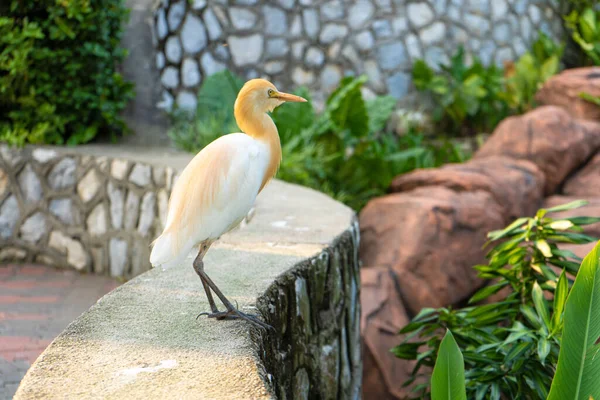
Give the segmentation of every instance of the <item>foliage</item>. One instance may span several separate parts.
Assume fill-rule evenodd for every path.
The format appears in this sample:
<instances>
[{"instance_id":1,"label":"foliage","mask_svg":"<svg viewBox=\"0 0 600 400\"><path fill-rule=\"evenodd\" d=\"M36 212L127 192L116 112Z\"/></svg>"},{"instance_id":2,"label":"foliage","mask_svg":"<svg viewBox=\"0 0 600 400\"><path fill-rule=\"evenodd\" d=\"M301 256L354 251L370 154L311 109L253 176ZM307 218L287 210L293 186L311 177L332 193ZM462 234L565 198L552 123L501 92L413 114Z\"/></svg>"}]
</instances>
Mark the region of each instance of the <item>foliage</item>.
<instances>
[{"instance_id":1,"label":"foliage","mask_svg":"<svg viewBox=\"0 0 600 400\"><path fill-rule=\"evenodd\" d=\"M552 381L551 389L547 399L552 400L570 399L583 400L600 398L600 357L596 357L600 352L600 321L596 316L600 306L600 241L586 257L581 265L571 292L567 298L568 286L564 271L560 278L555 293L553 318L564 318L564 330L556 373ZM432 399L464 398L465 379L463 368L463 357L449 329L440 346L431 382ZM538 293L536 305L545 301L542 295ZM540 292L539 288L534 282L534 290ZM542 303L539 308L543 310L547 307ZM457 375L449 376L455 370Z\"/></svg>"},{"instance_id":2,"label":"foliage","mask_svg":"<svg viewBox=\"0 0 600 400\"><path fill-rule=\"evenodd\" d=\"M19 145L27 143L62 143L75 144L87 142L100 133L116 134L125 130L125 126L120 114L132 96L132 85L124 81L122 76L117 72L116 66L126 55L126 51L118 46L122 35L122 24L129 14L122 0L79 0L67 1L47 0L31 1L9 0L0 4L0 140Z\"/></svg>"},{"instance_id":3,"label":"foliage","mask_svg":"<svg viewBox=\"0 0 600 400\"><path fill-rule=\"evenodd\" d=\"M591 252L587 255L582 263L571 291L566 301L564 316L564 326L562 342L556 372L549 395L548 400L573 399L587 400L591 398L600 399L600 356L600 320L597 315L600 308L600 241Z\"/></svg>"},{"instance_id":4,"label":"foliage","mask_svg":"<svg viewBox=\"0 0 600 400\"><path fill-rule=\"evenodd\" d=\"M477 133L488 132L507 114L506 106L499 96L503 88L503 80L502 71L495 66L486 67L477 59L467 66L464 49L460 47L449 63L439 65L440 73L436 73L424 60L417 60L414 65L412 73L414 85L418 90L427 92L432 95L435 106L433 117L446 132L471 136Z\"/></svg>"},{"instance_id":5,"label":"foliage","mask_svg":"<svg viewBox=\"0 0 600 400\"><path fill-rule=\"evenodd\" d=\"M413 66L413 81L417 89L431 94L434 104L433 116L442 130L452 134L473 136L479 133L490 132L503 119L510 114L526 112L533 107L533 98L539 87L550 77L558 72L564 46L554 43L546 34L540 33L539 38L533 43L531 51L526 53L515 63L506 63L504 71L496 66L484 67L480 60L476 58L468 65L464 51L461 47L452 58L449 65L439 65L440 73L436 73L433 68L419 59Z\"/></svg>"},{"instance_id":6,"label":"foliage","mask_svg":"<svg viewBox=\"0 0 600 400\"><path fill-rule=\"evenodd\" d=\"M489 264L475 266L479 276L493 282L472 296L467 307L458 309L444 308L422 310L400 333L409 334L393 351L400 358L417 360L412 379L407 384L412 383L423 366L433 366L441 334L446 328L452 332L464 356L467 397L475 399L523 398L534 399L546 399L558 357L563 323L562 315L570 281L567 274L576 275L581 260L569 251L560 249L556 244L565 243L584 244L595 240L581 232L581 226L598 222L600 218L574 217L557 220L549 218L547 214L583 206L586 202L578 201L563 206L539 210L534 218L520 218L502 230L491 232L488 236L491 242L498 242L488 254ZM500 300L486 304L477 304L504 289L509 293ZM414 388L421 398L427 397L426 384ZM554 296L554 302L545 301L545 295ZM559 277L552 267L563 270Z\"/></svg>"},{"instance_id":7,"label":"foliage","mask_svg":"<svg viewBox=\"0 0 600 400\"><path fill-rule=\"evenodd\" d=\"M431 395L433 400L467 400L466 396L464 370L464 361L459 348L451 332L448 329L442 341L441 341L435 366L433 370L431 382Z\"/></svg>"},{"instance_id":8,"label":"foliage","mask_svg":"<svg viewBox=\"0 0 600 400\"><path fill-rule=\"evenodd\" d=\"M588 93L584 92L583 92L579 94L579 97L587 101L600 107L600 96L594 96Z\"/></svg>"},{"instance_id":9,"label":"foliage","mask_svg":"<svg viewBox=\"0 0 600 400\"><path fill-rule=\"evenodd\" d=\"M566 27L570 30L573 40L588 58L588 62L596 65L600 65L600 11L596 11L591 6L581 11L573 10L565 19Z\"/></svg>"},{"instance_id":10,"label":"foliage","mask_svg":"<svg viewBox=\"0 0 600 400\"><path fill-rule=\"evenodd\" d=\"M368 101L363 99L360 89L365 81L364 77L345 78L327 100L323 112L316 113L307 90L301 87L295 93L308 99L307 103L288 104L277 108L272 115L280 134L283 155L278 178L320 190L359 210L371 197L385 193L392 179L398 174L416 168L436 166L444 162L463 161L466 156L459 147L448 142L434 145L426 142L423 135L413 132L400 138L383 130L395 106L395 100L385 96ZM175 114L175 124L170 134L177 146L189 151L198 151L221 134L238 130L233 119L232 105L243 82L227 71L208 77L200 91L198 113L193 119L180 113Z\"/></svg>"},{"instance_id":11,"label":"foliage","mask_svg":"<svg viewBox=\"0 0 600 400\"><path fill-rule=\"evenodd\" d=\"M523 113L529 111L535 106L534 101L534 97L540 87L551 77L560 71L560 60L563 54L564 49L564 45L556 43L541 31L538 38L533 44L531 51L522 55L516 63L507 63L505 71L505 90L500 96L506 100L511 113Z\"/></svg>"}]
</instances>

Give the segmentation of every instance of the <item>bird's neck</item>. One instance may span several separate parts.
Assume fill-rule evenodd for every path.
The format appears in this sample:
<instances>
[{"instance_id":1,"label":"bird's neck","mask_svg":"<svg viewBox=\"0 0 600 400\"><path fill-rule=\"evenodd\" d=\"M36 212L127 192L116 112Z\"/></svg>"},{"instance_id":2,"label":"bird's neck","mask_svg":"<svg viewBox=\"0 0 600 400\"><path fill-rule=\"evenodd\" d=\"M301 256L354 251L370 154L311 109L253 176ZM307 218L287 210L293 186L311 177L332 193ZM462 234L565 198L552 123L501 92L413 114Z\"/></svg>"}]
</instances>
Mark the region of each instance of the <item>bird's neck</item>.
<instances>
[{"instance_id":1,"label":"bird's neck","mask_svg":"<svg viewBox=\"0 0 600 400\"><path fill-rule=\"evenodd\" d=\"M269 149L270 159L261 185L260 190L275 176L280 165L282 154L281 146L277 128L270 116L264 112L257 112L251 109L240 108L236 107L235 113L236 121L242 132L267 145Z\"/></svg>"}]
</instances>

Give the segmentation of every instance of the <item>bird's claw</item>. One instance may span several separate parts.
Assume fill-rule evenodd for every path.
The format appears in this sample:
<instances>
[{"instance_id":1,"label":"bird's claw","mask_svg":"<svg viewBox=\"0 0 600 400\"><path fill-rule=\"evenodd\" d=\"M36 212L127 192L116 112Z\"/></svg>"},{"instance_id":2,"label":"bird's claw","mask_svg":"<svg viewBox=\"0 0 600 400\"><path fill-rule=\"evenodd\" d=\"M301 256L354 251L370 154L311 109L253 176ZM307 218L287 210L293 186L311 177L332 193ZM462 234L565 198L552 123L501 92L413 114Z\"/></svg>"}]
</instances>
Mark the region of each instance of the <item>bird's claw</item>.
<instances>
[{"instance_id":1,"label":"bird's claw","mask_svg":"<svg viewBox=\"0 0 600 400\"><path fill-rule=\"evenodd\" d=\"M251 323L265 330L269 329L275 331L275 330L271 325L267 324L259 319L256 315L244 313L236 309L232 309L226 311L209 313L205 312L198 315L198 317L202 315L207 315L208 318L214 318L218 320L232 320L241 319Z\"/></svg>"}]
</instances>

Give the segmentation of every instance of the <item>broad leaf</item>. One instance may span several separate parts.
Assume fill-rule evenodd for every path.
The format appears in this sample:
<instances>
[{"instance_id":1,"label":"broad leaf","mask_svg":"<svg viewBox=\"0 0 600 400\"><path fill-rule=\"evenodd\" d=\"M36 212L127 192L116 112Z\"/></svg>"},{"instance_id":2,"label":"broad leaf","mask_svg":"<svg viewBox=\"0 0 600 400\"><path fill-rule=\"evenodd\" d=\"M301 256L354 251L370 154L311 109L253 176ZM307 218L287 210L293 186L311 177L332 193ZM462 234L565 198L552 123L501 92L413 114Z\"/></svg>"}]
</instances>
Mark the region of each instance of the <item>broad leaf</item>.
<instances>
[{"instance_id":1,"label":"broad leaf","mask_svg":"<svg viewBox=\"0 0 600 400\"><path fill-rule=\"evenodd\" d=\"M582 400L587 400L591 397L600 399L600 269L600 241L595 247L585 258L580 268L566 303L564 318L564 328L556 373L551 388L548 400L561 400L565 399Z\"/></svg>"},{"instance_id":2,"label":"broad leaf","mask_svg":"<svg viewBox=\"0 0 600 400\"><path fill-rule=\"evenodd\" d=\"M464 361L460 350L451 332L448 330L440 345L437 360L433 372L431 380L431 392L432 400L466 400L466 395L464 369Z\"/></svg>"},{"instance_id":3,"label":"broad leaf","mask_svg":"<svg viewBox=\"0 0 600 400\"><path fill-rule=\"evenodd\" d=\"M552 212L556 212L569 210L578 208L588 204L588 201L582 200L577 200L572 202L561 205L547 209L546 211L550 213Z\"/></svg>"}]
</instances>

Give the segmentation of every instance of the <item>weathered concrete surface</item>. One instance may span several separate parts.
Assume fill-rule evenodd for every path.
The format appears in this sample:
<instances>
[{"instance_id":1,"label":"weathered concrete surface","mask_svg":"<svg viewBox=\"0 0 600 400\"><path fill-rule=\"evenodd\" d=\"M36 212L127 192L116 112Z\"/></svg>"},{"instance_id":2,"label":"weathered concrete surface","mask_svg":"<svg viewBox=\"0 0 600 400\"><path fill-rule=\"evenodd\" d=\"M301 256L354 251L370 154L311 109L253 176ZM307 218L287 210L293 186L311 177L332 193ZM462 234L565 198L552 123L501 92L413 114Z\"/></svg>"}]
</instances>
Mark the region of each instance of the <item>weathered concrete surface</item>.
<instances>
[{"instance_id":1,"label":"weathered concrete surface","mask_svg":"<svg viewBox=\"0 0 600 400\"><path fill-rule=\"evenodd\" d=\"M106 296L67 328L46 350L31 368L18 389L15 399L62 398L67 394L77 398L141 399L173 397L191 399L256 399L277 397L304 398L310 394L340 393L342 398L356 398L360 390L360 348L358 331L359 309L357 302L359 292L357 250L358 231L353 211L317 192L275 180L260 194L250 221L221 239L205 258L206 271L225 294L245 312L260 313L278 330L269 337L240 321L213 321L196 315L209 309L200 281L191 267L191 257L183 265L165 271L154 269L134 279ZM331 320L328 328L304 334L308 309L321 311L319 325ZM297 282L313 282L309 276L313 271L330 272L331 278L322 275L323 287L299 286ZM283 355L293 360L291 377L284 374L276 357ZM276 295L289 293L284 312ZM304 329L298 336L290 333L295 329ZM330 303L333 308L323 311Z\"/></svg>"}]
</instances>

